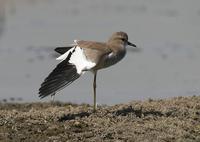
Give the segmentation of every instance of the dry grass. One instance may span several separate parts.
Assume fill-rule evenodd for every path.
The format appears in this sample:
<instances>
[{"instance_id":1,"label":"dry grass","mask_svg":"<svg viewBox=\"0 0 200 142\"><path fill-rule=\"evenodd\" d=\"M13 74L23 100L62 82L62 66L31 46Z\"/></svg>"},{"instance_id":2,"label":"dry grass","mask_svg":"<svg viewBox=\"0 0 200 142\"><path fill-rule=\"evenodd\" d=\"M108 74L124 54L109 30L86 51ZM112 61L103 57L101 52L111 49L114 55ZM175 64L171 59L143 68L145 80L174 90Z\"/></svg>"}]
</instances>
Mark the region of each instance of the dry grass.
<instances>
[{"instance_id":1,"label":"dry grass","mask_svg":"<svg viewBox=\"0 0 200 142\"><path fill-rule=\"evenodd\" d=\"M200 142L200 96L194 96L192 97L180 97L164 100L154 100L150 99L147 101L134 101L127 104L123 104L112 106L105 106L99 107L97 113L92 113L92 107L88 105L78 105L61 103L57 102L53 104L47 103L37 103L13 104L4 103L0 104L0 141L46 141L50 142L57 141L132 141L155 141L159 142L174 141L183 142L187 141L192 142Z\"/></svg>"}]
</instances>

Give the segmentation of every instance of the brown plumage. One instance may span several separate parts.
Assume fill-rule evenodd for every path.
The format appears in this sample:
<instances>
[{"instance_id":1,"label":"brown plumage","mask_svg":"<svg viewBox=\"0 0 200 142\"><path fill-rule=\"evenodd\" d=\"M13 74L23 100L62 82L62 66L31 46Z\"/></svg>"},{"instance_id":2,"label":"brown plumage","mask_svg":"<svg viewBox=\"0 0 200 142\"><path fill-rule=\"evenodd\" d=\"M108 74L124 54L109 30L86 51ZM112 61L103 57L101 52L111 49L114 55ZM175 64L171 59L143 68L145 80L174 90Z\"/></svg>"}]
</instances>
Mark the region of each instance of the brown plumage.
<instances>
[{"instance_id":1,"label":"brown plumage","mask_svg":"<svg viewBox=\"0 0 200 142\"><path fill-rule=\"evenodd\" d=\"M100 69L108 67L117 63L118 62L125 56L126 52L126 46L129 45L135 47L137 47L136 46L128 41L128 36L126 33L122 32L116 32L111 36L107 42L84 41L82 40L78 41L74 41L74 44L71 45L66 47L59 47L54 50L62 55L56 59L61 60L61 64L60 62L56 67L43 82L39 90L40 97L43 98L49 95L54 95L56 92L72 83L75 80L81 76L86 71L92 71L94 74L93 90L94 92L94 112L96 109L96 79L97 71Z\"/></svg>"}]
</instances>

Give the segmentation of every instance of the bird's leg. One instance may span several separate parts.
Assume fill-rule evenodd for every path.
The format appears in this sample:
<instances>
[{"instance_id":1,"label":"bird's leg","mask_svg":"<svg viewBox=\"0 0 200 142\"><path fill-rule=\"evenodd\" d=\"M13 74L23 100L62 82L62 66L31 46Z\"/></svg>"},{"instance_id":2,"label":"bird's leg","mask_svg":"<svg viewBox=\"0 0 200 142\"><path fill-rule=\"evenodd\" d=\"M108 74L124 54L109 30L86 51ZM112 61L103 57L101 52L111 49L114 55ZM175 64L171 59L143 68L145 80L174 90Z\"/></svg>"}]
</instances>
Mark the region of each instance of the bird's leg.
<instances>
[{"instance_id":1,"label":"bird's leg","mask_svg":"<svg viewBox=\"0 0 200 142\"><path fill-rule=\"evenodd\" d=\"M52 95L51 93L51 103L53 103L55 98L55 91Z\"/></svg>"},{"instance_id":2,"label":"bird's leg","mask_svg":"<svg viewBox=\"0 0 200 142\"><path fill-rule=\"evenodd\" d=\"M97 108L96 99L96 81L97 71L95 71L94 74L93 88L94 98L94 102L93 111L96 112L96 106Z\"/></svg>"}]
</instances>

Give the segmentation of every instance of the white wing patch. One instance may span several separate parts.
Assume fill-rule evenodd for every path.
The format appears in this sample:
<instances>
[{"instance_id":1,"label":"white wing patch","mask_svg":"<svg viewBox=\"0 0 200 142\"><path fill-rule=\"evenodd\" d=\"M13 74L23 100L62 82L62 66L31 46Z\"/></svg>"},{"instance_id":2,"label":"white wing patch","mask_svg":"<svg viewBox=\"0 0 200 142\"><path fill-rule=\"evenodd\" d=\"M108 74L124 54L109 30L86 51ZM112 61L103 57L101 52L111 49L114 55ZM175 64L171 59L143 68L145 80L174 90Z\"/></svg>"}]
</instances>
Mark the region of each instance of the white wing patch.
<instances>
[{"instance_id":1,"label":"white wing patch","mask_svg":"<svg viewBox=\"0 0 200 142\"><path fill-rule=\"evenodd\" d=\"M57 60L65 60L68 56L71 51L72 54L69 60L69 63L74 64L76 66L77 72L78 74L82 74L84 72L82 71L88 70L92 68L97 64L95 63L94 63L88 60L85 55L83 51L83 49L78 46L77 46L73 47L73 48L69 50L65 53L56 59Z\"/></svg>"},{"instance_id":2,"label":"white wing patch","mask_svg":"<svg viewBox=\"0 0 200 142\"><path fill-rule=\"evenodd\" d=\"M69 53L73 51L77 46L77 44L78 40L74 40L74 43L69 45L75 46L69 50L68 51L57 58L55 59L58 60L64 60L68 57Z\"/></svg>"}]
</instances>

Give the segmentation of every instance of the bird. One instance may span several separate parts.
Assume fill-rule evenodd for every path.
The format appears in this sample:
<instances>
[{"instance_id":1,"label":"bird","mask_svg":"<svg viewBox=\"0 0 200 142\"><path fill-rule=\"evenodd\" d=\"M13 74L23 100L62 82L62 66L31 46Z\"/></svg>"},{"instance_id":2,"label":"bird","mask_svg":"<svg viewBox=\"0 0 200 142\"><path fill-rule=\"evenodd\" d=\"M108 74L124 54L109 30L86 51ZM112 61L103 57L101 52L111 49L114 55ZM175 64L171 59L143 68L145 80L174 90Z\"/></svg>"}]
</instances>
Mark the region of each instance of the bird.
<instances>
[{"instance_id":1,"label":"bird","mask_svg":"<svg viewBox=\"0 0 200 142\"><path fill-rule=\"evenodd\" d=\"M94 76L93 81L93 110L95 113L97 109L96 98L96 82L97 74L98 70L106 68L111 66L115 64L125 57L126 53L126 47L131 46L137 48L136 44L129 42L127 33L120 31L121 32L116 32L112 34L110 38L105 42L90 41L80 40L74 40L74 43L67 46L61 47L55 47L55 51L61 55L55 59L61 61L53 70L44 80L39 89L39 96L41 99L47 96L53 96L59 91L69 85L74 81L84 74L84 73L89 71L93 73Z\"/></svg>"}]
</instances>

